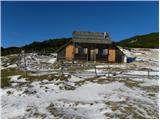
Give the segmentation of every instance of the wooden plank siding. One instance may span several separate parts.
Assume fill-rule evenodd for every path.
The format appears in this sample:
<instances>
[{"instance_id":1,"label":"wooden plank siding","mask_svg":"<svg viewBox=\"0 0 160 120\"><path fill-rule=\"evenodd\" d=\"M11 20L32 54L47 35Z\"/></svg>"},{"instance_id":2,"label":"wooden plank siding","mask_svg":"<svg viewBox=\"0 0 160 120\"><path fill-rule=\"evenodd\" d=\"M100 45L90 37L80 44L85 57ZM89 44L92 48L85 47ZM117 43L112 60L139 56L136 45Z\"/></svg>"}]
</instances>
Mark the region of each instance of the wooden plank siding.
<instances>
[{"instance_id":1,"label":"wooden plank siding","mask_svg":"<svg viewBox=\"0 0 160 120\"><path fill-rule=\"evenodd\" d=\"M113 63L117 62L116 61L116 52L115 48L109 48L108 53L108 62Z\"/></svg>"},{"instance_id":2,"label":"wooden plank siding","mask_svg":"<svg viewBox=\"0 0 160 120\"><path fill-rule=\"evenodd\" d=\"M73 42L78 43L89 43L104 44L112 44L112 42L108 34L109 33L103 32L82 32L74 31L72 34L73 38Z\"/></svg>"},{"instance_id":3,"label":"wooden plank siding","mask_svg":"<svg viewBox=\"0 0 160 120\"><path fill-rule=\"evenodd\" d=\"M106 45L102 44L98 44L94 45L95 44L90 44L86 43L86 44L81 43L77 44L74 48L74 44L70 43L72 44L67 45L64 49L60 49L62 50L58 52L58 58L56 59L61 60L67 60L71 61L72 60L89 61L96 61L115 63L119 63L123 62L123 57L124 55L122 51L121 51L115 46ZM87 47L87 51L86 49Z\"/></svg>"},{"instance_id":4,"label":"wooden plank siding","mask_svg":"<svg viewBox=\"0 0 160 120\"><path fill-rule=\"evenodd\" d=\"M74 56L75 50L73 45L68 45L66 48L66 52L65 56L66 60L69 60L70 61L74 59Z\"/></svg>"},{"instance_id":5,"label":"wooden plank siding","mask_svg":"<svg viewBox=\"0 0 160 120\"><path fill-rule=\"evenodd\" d=\"M57 58L57 60L66 60L73 61L71 60L82 61L97 61L113 63L119 63L123 62L124 53L113 43L112 42L108 34L109 33L103 32L80 32L74 31L72 34L72 40L67 43L61 47L55 52L58 53Z\"/></svg>"}]
</instances>

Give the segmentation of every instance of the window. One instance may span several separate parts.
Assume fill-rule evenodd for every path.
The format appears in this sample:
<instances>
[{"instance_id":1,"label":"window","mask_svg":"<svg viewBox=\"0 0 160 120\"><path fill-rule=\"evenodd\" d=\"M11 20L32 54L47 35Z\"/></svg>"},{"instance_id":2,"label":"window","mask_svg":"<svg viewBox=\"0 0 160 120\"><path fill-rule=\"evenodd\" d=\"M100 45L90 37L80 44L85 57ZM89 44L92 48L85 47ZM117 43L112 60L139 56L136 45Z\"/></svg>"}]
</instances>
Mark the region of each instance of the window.
<instances>
[{"instance_id":1,"label":"window","mask_svg":"<svg viewBox=\"0 0 160 120\"><path fill-rule=\"evenodd\" d=\"M103 49L103 55L107 55L108 53L108 49Z\"/></svg>"},{"instance_id":2,"label":"window","mask_svg":"<svg viewBox=\"0 0 160 120\"><path fill-rule=\"evenodd\" d=\"M98 51L99 51L97 47L95 50L96 55L97 53L98 55Z\"/></svg>"},{"instance_id":3,"label":"window","mask_svg":"<svg viewBox=\"0 0 160 120\"><path fill-rule=\"evenodd\" d=\"M88 48L84 48L84 54L87 54L88 52Z\"/></svg>"},{"instance_id":4,"label":"window","mask_svg":"<svg viewBox=\"0 0 160 120\"><path fill-rule=\"evenodd\" d=\"M78 54L78 48L76 46L75 50L75 54Z\"/></svg>"}]
</instances>

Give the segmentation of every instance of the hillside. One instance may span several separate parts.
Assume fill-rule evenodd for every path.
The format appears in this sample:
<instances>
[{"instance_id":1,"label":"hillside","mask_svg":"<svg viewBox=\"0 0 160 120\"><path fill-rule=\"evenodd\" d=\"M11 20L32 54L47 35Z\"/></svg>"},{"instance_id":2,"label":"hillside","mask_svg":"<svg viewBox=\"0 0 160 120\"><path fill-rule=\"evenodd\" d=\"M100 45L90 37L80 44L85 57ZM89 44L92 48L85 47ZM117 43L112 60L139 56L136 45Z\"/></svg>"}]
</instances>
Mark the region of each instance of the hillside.
<instances>
[{"instance_id":1,"label":"hillside","mask_svg":"<svg viewBox=\"0 0 160 120\"><path fill-rule=\"evenodd\" d=\"M20 53L23 48L26 52L32 52L47 53L51 53L55 51L58 48L63 45L70 40L72 39L70 38L61 38L59 39L51 39L40 42L34 42L30 44L20 47L13 47L5 48L1 47L1 55L4 56L4 55ZM151 33L149 34L136 36L120 41L115 44L123 47L127 47L144 48L158 48L159 46L159 33Z\"/></svg>"},{"instance_id":2,"label":"hillside","mask_svg":"<svg viewBox=\"0 0 160 120\"><path fill-rule=\"evenodd\" d=\"M34 52L45 53L49 53L53 52L62 45L63 45L70 40L72 39L70 38L62 38L58 39L51 39L40 42L34 42L30 44L20 47L13 47L5 48L1 47L1 54L2 56L10 54L15 54L20 53L22 49L26 51L24 52Z\"/></svg>"},{"instance_id":3,"label":"hillside","mask_svg":"<svg viewBox=\"0 0 160 120\"><path fill-rule=\"evenodd\" d=\"M122 41L115 43L118 45L123 47L127 47L140 48L158 48L159 46L159 34L157 31L156 33L152 33L144 35L140 35L136 36L123 40L120 40Z\"/></svg>"}]
</instances>

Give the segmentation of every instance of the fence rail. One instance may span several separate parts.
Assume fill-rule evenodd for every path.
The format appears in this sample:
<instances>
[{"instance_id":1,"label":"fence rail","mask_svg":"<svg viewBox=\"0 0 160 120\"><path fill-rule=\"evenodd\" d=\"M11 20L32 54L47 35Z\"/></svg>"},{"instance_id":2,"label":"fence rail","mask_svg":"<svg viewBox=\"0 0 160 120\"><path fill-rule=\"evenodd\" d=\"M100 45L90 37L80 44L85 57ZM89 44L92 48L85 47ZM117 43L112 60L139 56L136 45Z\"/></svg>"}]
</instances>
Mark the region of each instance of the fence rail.
<instances>
[{"instance_id":1,"label":"fence rail","mask_svg":"<svg viewBox=\"0 0 160 120\"><path fill-rule=\"evenodd\" d=\"M28 72L29 73L35 74L38 73L55 74L61 74L68 73L73 75L86 76L98 76L115 77L159 77L159 72L158 70L154 70L147 68L135 69L127 68L113 67L109 65L111 64L103 64L106 66L97 66L102 64L86 62L88 63L57 63L53 65L54 67L54 68L49 70L47 69L42 69L44 68L43 64L39 64L39 69L27 69L28 65L27 67L26 61L25 54L23 53L19 55L19 62L20 62L21 59L25 61L24 62L23 68L20 63L18 63L19 68L20 68L26 71L26 76ZM60 69L55 69L56 65L57 66L57 64ZM141 74L142 73L144 74Z\"/></svg>"}]
</instances>

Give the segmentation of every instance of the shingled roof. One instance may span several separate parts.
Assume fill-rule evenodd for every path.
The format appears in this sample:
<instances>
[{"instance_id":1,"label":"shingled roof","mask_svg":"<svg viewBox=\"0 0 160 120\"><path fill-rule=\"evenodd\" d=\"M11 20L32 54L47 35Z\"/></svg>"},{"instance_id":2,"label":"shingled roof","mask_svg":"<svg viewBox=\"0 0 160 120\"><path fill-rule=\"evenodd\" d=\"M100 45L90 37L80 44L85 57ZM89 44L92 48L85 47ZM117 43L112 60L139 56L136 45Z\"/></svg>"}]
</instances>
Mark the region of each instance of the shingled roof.
<instances>
[{"instance_id":1,"label":"shingled roof","mask_svg":"<svg viewBox=\"0 0 160 120\"><path fill-rule=\"evenodd\" d=\"M82 32L74 31L72 34L72 41L76 43L90 43L105 44L111 44L112 42L108 34L109 33L103 32Z\"/></svg>"}]
</instances>

